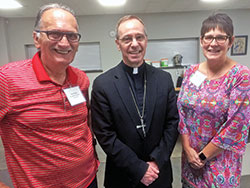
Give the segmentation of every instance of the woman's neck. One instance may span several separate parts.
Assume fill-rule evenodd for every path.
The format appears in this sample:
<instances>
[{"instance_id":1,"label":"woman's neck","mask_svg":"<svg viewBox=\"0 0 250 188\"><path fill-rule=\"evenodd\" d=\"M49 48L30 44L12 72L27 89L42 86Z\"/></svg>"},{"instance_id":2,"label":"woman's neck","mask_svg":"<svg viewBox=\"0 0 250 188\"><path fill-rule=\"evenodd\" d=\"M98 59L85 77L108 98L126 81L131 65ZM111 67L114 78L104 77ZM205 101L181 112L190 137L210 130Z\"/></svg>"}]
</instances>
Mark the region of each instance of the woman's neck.
<instances>
[{"instance_id":1,"label":"woman's neck","mask_svg":"<svg viewBox=\"0 0 250 188\"><path fill-rule=\"evenodd\" d=\"M225 61L206 61L201 64L200 71L204 74L206 75L208 80L211 80L219 78L227 73L227 72L237 63L228 57L223 60Z\"/></svg>"}]
</instances>

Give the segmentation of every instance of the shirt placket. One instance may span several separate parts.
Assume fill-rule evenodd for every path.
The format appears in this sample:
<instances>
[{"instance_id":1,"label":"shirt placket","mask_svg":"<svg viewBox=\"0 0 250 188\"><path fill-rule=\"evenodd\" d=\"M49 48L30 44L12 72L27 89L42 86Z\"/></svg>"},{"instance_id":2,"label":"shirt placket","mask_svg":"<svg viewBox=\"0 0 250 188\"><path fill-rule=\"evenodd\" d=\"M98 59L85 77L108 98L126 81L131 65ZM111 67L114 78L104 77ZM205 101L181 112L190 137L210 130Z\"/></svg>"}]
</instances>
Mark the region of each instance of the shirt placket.
<instances>
[{"instance_id":1,"label":"shirt placket","mask_svg":"<svg viewBox=\"0 0 250 188\"><path fill-rule=\"evenodd\" d=\"M63 105L64 112L65 112L69 109L70 105L70 104L64 91L62 90L69 88L73 86L67 81L61 88L61 93Z\"/></svg>"}]
</instances>

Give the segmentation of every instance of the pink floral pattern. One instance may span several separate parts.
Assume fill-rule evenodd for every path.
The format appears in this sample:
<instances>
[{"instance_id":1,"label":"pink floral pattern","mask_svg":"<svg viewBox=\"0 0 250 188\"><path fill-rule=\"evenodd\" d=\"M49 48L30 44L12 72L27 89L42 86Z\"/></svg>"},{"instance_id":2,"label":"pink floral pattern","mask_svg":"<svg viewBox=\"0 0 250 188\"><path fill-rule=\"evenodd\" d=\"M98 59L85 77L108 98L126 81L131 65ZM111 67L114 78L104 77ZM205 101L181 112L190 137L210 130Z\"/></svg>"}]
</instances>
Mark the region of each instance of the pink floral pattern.
<instances>
[{"instance_id":1,"label":"pink floral pattern","mask_svg":"<svg viewBox=\"0 0 250 188\"><path fill-rule=\"evenodd\" d=\"M205 188L220 188L239 187L240 183L242 156L244 152L248 137L250 116L250 70L245 66L237 64L227 73L218 79L210 80L205 79L199 87L190 82L190 78L198 69L199 65L193 65L186 71L181 90L178 99L178 106L180 117L179 130L180 134L188 134L190 137L190 145L199 153L210 141L217 146L224 149L224 151L206 163L206 164L202 169L196 170L190 167L183 152L182 155L182 181L190 187Z\"/></svg>"}]
</instances>

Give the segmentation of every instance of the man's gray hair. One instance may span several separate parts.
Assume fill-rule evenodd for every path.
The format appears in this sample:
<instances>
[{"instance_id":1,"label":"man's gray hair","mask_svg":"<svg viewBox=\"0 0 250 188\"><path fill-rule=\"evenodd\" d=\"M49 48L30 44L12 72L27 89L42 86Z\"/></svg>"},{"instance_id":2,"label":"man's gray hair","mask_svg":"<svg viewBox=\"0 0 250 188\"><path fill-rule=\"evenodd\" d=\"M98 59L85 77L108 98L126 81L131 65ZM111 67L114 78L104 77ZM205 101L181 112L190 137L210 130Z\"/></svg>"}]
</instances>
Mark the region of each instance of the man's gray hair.
<instances>
[{"instance_id":1,"label":"man's gray hair","mask_svg":"<svg viewBox=\"0 0 250 188\"><path fill-rule=\"evenodd\" d=\"M41 26L41 18L44 12L50 9L61 9L67 11L73 15L75 18L77 22L77 20L75 14L75 13L71 8L66 5L55 3L51 3L53 4L48 4L44 5L41 7L40 8L36 18L34 29L37 30L39 30ZM78 25L78 21L77 24ZM80 26L76 26L78 27Z\"/></svg>"},{"instance_id":2,"label":"man's gray hair","mask_svg":"<svg viewBox=\"0 0 250 188\"><path fill-rule=\"evenodd\" d=\"M121 24L122 23L129 20L133 20L134 19L139 21L144 27L144 33L147 37L147 33L146 28L144 23L138 16L132 15L125 15L127 16L122 16L124 17L120 18L116 26L116 32L115 30L116 34L116 39L119 39L119 32L118 34L119 27Z\"/></svg>"}]
</instances>

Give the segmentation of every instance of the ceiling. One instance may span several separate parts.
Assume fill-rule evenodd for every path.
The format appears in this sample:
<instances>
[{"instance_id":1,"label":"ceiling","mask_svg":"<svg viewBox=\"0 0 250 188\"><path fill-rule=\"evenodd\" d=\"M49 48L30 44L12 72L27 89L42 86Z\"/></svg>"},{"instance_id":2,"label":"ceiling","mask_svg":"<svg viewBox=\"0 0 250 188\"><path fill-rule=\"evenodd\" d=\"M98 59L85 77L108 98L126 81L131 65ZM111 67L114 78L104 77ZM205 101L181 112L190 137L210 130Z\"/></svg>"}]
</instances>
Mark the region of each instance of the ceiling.
<instances>
[{"instance_id":1,"label":"ceiling","mask_svg":"<svg viewBox=\"0 0 250 188\"><path fill-rule=\"evenodd\" d=\"M218 4L212 4L202 3L198 0L128 0L125 6L121 7L109 8L103 7L99 4L97 0L55 0L56 2L65 4L71 7L75 11L77 15L92 15L115 14L128 14L149 13L172 12L192 11L207 10L212 10L212 11L228 9L250 9L250 0L228 0L225 2ZM35 17L39 7L45 4L55 2L50 0L17 0L24 6L20 9L12 10L4 10L0 9L0 17L10 18L11 17Z\"/></svg>"}]
</instances>

